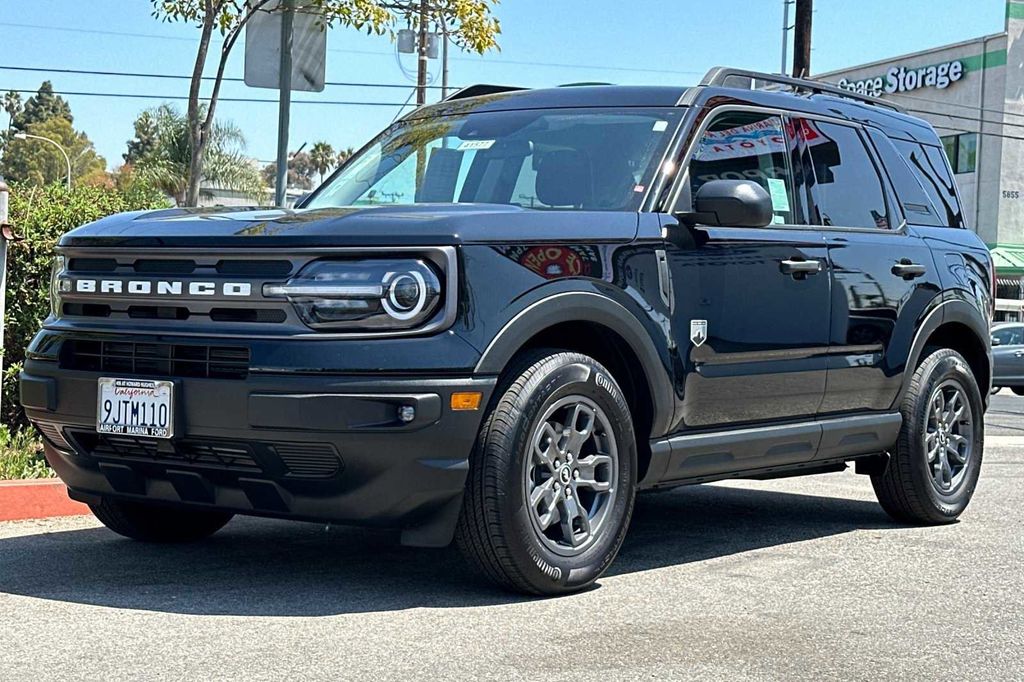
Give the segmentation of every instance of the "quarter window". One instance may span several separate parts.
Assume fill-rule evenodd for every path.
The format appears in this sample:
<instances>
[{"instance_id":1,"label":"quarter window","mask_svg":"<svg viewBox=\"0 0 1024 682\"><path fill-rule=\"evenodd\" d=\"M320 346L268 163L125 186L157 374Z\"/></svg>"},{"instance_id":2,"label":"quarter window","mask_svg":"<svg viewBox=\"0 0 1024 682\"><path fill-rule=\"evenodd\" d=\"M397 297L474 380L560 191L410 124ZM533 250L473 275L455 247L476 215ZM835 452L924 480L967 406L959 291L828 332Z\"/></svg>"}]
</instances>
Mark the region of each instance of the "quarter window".
<instances>
[{"instance_id":1,"label":"quarter window","mask_svg":"<svg viewBox=\"0 0 1024 682\"><path fill-rule=\"evenodd\" d=\"M949 163L955 174L971 173L976 171L976 162L978 138L977 133L966 133L947 136L941 138Z\"/></svg>"},{"instance_id":2,"label":"quarter window","mask_svg":"<svg viewBox=\"0 0 1024 682\"><path fill-rule=\"evenodd\" d=\"M807 179L814 202L814 213L817 223L826 226L887 229L891 227L890 215L885 198L884 186L874 163L860 135L854 128L820 121L803 120L801 132L813 170L813 176Z\"/></svg>"},{"instance_id":3,"label":"quarter window","mask_svg":"<svg viewBox=\"0 0 1024 682\"><path fill-rule=\"evenodd\" d=\"M689 168L689 187L692 198L707 181L725 179L754 181L765 189L771 197L773 206L773 222L777 224L797 224L797 205L789 159L789 143L780 117L763 113L730 112L717 117L704 132L693 153Z\"/></svg>"}]
</instances>

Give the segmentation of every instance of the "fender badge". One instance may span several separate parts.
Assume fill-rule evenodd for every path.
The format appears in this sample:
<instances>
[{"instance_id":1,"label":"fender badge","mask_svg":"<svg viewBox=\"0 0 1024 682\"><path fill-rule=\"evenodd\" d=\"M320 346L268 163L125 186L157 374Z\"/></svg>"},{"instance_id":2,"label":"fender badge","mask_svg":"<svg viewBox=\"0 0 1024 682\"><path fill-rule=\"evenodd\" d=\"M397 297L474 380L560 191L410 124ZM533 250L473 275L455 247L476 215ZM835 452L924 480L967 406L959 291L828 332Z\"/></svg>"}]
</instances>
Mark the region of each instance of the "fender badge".
<instances>
[{"instance_id":1,"label":"fender badge","mask_svg":"<svg viewBox=\"0 0 1024 682\"><path fill-rule=\"evenodd\" d=\"M707 340L707 331L708 325L707 320L690 320L690 339L696 348L700 346Z\"/></svg>"}]
</instances>

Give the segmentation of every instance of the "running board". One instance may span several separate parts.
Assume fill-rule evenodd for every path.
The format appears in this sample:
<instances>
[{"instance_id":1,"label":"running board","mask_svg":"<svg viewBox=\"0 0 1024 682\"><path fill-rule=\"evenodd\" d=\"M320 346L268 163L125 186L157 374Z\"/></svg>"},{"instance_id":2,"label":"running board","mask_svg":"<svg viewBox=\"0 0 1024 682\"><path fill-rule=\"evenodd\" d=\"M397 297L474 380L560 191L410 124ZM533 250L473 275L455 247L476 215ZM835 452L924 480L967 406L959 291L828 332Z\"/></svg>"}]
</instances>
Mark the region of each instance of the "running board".
<instances>
[{"instance_id":1,"label":"running board","mask_svg":"<svg viewBox=\"0 0 1024 682\"><path fill-rule=\"evenodd\" d=\"M788 424L679 435L651 442L651 460L646 476L640 484L641 490L667 484L699 483L726 478L751 477L790 471L795 475L863 456L878 454L890 449L896 442L902 423L900 413L883 413L824 419Z\"/></svg>"}]
</instances>

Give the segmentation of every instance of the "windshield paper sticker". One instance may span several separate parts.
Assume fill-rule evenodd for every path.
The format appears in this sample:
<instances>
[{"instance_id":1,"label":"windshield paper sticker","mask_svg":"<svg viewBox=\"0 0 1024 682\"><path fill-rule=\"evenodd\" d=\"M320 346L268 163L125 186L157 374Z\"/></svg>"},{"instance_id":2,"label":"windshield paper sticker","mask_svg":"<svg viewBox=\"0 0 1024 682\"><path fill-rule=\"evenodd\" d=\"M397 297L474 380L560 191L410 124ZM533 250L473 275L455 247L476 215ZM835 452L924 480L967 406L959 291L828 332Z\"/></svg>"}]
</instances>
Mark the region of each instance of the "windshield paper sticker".
<instances>
[{"instance_id":1,"label":"windshield paper sticker","mask_svg":"<svg viewBox=\"0 0 1024 682\"><path fill-rule=\"evenodd\" d=\"M458 151L483 150L489 149L495 142L495 140L463 140L457 148Z\"/></svg>"}]
</instances>

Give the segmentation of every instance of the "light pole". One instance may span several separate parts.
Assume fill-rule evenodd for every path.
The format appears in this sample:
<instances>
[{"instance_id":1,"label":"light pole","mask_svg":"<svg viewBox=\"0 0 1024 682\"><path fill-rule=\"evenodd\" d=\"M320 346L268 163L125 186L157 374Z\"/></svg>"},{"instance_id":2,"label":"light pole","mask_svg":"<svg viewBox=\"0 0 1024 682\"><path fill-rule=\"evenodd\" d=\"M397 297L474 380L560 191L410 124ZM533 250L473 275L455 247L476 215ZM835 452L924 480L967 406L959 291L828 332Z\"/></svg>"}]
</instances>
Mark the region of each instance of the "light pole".
<instances>
[{"instance_id":1,"label":"light pole","mask_svg":"<svg viewBox=\"0 0 1024 682\"><path fill-rule=\"evenodd\" d=\"M65 158L67 171L66 180L66 186L69 191L71 187L72 171L70 158L62 145L55 141L49 138L22 132L14 133L14 138L20 140L33 139L47 142L57 147Z\"/></svg>"}]
</instances>

